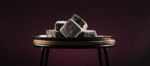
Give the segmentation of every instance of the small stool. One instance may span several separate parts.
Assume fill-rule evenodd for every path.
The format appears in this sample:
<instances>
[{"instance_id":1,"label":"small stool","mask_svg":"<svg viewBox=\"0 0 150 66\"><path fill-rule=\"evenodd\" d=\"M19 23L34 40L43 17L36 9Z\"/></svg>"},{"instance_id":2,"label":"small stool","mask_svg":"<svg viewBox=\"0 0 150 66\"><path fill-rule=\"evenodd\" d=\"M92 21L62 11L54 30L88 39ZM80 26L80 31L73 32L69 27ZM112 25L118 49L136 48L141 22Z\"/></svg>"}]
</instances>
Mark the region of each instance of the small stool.
<instances>
[{"instance_id":1,"label":"small stool","mask_svg":"<svg viewBox=\"0 0 150 66\"><path fill-rule=\"evenodd\" d=\"M101 36L97 37L85 38L50 38L45 36L47 35L37 35L39 36L34 36L33 39L34 46L37 47L41 48L41 53L40 66L47 66L48 59L49 53L49 48L77 48L75 49L82 48L97 48L98 55L99 59L99 62L100 66L109 66L109 61L108 57L107 48L112 47L115 45L115 40L113 39L109 36Z\"/></svg>"}]
</instances>

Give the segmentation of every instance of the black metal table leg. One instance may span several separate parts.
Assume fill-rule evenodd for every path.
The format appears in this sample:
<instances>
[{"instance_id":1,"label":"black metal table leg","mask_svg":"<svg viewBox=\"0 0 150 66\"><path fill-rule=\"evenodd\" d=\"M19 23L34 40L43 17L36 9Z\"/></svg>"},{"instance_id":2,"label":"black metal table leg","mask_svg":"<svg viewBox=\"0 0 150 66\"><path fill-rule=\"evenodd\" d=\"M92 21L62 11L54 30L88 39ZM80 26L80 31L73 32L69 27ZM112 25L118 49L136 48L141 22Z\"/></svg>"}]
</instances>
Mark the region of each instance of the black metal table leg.
<instances>
[{"instance_id":1,"label":"black metal table leg","mask_svg":"<svg viewBox=\"0 0 150 66\"><path fill-rule=\"evenodd\" d=\"M97 48L98 52L98 57L100 66L103 66L103 62L102 58L101 49L99 48Z\"/></svg>"},{"instance_id":2,"label":"black metal table leg","mask_svg":"<svg viewBox=\"0 0 150 66\"><path fill-rule=\"evenodd\" d=\"M99 61L100 66L109 66L109 60L107 50L107 48L96 48L98 49L98 53Z\"/></svg>"},{"instance_id":3,"label":"black metal table leg","mask_svg":"<svg viewBox=\"0 0 150 66\"><path fill-rule=\"evenodd\" d=\"M40 66L47 66L48 58L49 52L49 48L43 47L41 49L41 57L40 62Z\"/></svg>"},{"instance_id":4,"label":"black metal table leg","mask_svg":"<svg viewBox=\"0 0 150 66\"><path fill-rule=\"evenodd\" d=\"M44 49L46 50L45 53L45 62L43 66L47 66L48 62L49 50L49 48Z\"/></svg>"},{"instance_id":5,"label":"black metal table leg","mask_svg":"<svg viewBox=\"0 0 150 66\"><path fill-rule=\"evenodd\" d=\"M44 61L45 52L45 48L43 46L41 49L41 55L40 62L40 66L42 66Z\"/></svg>"},{"instance_id":6,"label":"black metal table leg","mask_svg":"<svg viewBox=\"0 0 150 66\"><path fill-rule=\"evenodd\" d=\"M103 48L104 52L105 60L106 66L111 66L109 64L109 60L108 55L107 48Z\"/></svg>"}]
</instances>

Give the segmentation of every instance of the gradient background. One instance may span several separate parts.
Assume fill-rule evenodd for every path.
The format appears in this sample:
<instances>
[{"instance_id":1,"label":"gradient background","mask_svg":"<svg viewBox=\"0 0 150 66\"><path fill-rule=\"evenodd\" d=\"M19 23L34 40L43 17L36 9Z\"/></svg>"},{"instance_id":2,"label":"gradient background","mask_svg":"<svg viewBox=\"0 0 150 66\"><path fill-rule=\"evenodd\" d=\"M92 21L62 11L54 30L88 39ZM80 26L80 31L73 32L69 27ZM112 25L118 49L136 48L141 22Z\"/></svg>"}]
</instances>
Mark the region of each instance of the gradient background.
<instances>
[{"instance_id":1,"label":"gradient background","mask_svg":"<svg viewBox=\"0 0 150 66\"><path fill-rule=\"evenodd\" d=\"M91 0L93 1L86 0L82 1L78 0L70 0L56 1L48 0L44 1L38 0L14 0L10 1L1 1L0 4L0 59L0 66L38 66L39 59L40 57L40 48L35 48L31 46L33 45L31 36L35 35L44 34L45 34L45 30L49 29L53 29L54 25L54 23L58 20L66 20L70 18L74 13L77 14L83 18L88 23L89 27L88 29L92 29L96 30L98 34L107 35L113 35L117 41L117 46L110 49L109 50L109 54L110 62L111 66L150 66L150 37L150 2L147 1L149 0L127 0L121 1L117 0L109 1L105 1L101 0L97 1ZM98 66L98 58L96 49L51 49L50 52L49 62L49 66Z\"/></svg>"}]
</instances>

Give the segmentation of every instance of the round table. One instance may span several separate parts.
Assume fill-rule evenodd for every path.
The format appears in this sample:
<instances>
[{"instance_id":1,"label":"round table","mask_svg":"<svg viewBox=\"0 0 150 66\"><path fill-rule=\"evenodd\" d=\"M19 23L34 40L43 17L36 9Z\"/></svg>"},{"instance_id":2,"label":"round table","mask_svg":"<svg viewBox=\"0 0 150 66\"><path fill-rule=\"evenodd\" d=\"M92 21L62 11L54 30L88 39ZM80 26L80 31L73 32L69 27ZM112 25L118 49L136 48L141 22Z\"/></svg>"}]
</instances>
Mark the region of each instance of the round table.
<instances>
[{"instance_id":1,"label":"round table","mask_svg":"<svg viewBox=\"0 0 150 66\"><path fill-rule=\"evenodd\" d=\"M115 46L115 40L111 37L113 36L100 36L94 37L78 38L60 38L48 37L45 35L36 35L38 36L33 36L33 41L34 45L32 46L38 47L42 49L41 52L40 66L47 66L49 50L49 48L77 48L75 49L82 48L97 48L98 52L99 62L100 66L109 66L109 62L107 48Z\"/></svg>"}]
</instances>

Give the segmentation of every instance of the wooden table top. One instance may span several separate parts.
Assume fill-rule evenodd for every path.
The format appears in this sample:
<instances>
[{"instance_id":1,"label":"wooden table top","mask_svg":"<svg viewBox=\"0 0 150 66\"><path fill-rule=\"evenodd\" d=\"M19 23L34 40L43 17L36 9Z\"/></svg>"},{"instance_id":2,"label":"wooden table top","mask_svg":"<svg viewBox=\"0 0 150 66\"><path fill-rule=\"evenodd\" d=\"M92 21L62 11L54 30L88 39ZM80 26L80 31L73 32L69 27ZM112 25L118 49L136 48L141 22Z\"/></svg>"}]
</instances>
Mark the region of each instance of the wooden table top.
<instances>
[{"instance_id":1,"label":"wooden table top","mask_svg":"<svg viewBox=\"0 0 150 66\"><path fill-rule=\"evenodd\" d=\"M94 37L80 38L58 38L48 37L45 35L36 35L38 36L33 36L33 40L34 46L41 47L63 47L61 48L66 47L110 47L115 46L115 40L111 37L113 36L100 36Z\"/></svg>"}]
</instances>

